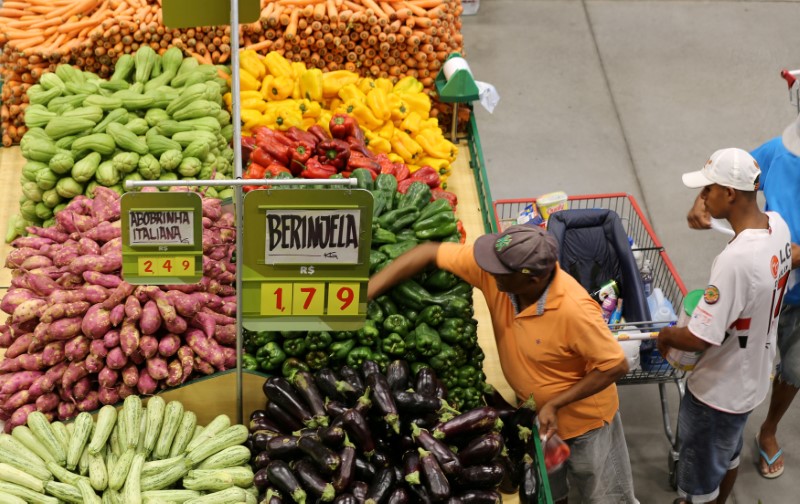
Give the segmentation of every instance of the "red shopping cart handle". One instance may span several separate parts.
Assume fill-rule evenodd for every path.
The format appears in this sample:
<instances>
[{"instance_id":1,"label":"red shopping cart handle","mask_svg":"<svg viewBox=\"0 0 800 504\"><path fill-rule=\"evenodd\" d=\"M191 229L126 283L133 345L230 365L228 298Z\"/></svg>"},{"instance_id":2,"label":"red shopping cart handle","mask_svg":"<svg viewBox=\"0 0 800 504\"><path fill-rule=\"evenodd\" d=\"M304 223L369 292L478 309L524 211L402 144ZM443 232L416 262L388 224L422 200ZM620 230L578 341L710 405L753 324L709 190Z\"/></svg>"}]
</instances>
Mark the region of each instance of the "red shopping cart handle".
<instances>
[{"instance_id":1,"label":"red shopping cart handle","mask_svg":"<svg viewBox=\"0 0 800 504\"><path fill-rule=\"evenodd\" d=\"M792 74L796 72L792 72L787 69L782 69L780 73L781 77L787 81L788 88L791 89L797 79L797 78Z\"/></svg>"}]
</instances>

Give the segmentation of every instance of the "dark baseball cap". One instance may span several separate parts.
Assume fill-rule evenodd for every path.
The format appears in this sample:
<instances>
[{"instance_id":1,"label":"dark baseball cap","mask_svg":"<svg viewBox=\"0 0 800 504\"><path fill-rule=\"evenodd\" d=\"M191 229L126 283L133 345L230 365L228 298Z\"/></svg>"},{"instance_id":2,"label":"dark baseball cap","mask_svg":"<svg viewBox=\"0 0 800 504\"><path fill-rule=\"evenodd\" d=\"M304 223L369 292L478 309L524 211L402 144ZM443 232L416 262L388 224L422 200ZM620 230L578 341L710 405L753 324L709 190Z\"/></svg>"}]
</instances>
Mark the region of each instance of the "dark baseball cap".
<instances>
[{"instance_id":1,"label":"dark baseball cap","mask_svg":"<svg viewBox=\"0 0 800 504\"><path fill-rule=\"evenodd\" d=\"M527 224L511 226L502 233L489 234L479 237L474 244L474 256L476 261L481 268L491 274L497 275L517 272L537 276L549 273L553 270L558 256L556 239L549 233L540 227Z\"/></svg>"}]
</instances>

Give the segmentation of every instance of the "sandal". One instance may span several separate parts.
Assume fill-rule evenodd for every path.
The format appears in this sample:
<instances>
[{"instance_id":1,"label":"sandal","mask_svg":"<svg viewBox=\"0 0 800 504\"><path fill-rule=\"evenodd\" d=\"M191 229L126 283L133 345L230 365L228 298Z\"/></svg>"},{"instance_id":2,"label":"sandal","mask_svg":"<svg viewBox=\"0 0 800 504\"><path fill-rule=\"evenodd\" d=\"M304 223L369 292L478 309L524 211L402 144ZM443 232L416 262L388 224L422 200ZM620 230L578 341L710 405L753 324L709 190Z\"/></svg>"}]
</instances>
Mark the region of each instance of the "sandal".
<instances>
[{"instance_id":1,"label":"sandal","mask_svg":"<svg viewBox=\"0 0 800 504\"><path fill-rule=\"evenodd\" d=\"M758 436L756 434L755 439L756 449L759 453L761 459L757 459L756 464L762 477L769 479L773 479L779 477L784 471L784 465L778 470L774 472L765 472L761 470L760 461L762 459L767 463L768 468L774 464L783 453L783 449L779 449L771 458L761 449Z\"/></svg>"}]
</instances>

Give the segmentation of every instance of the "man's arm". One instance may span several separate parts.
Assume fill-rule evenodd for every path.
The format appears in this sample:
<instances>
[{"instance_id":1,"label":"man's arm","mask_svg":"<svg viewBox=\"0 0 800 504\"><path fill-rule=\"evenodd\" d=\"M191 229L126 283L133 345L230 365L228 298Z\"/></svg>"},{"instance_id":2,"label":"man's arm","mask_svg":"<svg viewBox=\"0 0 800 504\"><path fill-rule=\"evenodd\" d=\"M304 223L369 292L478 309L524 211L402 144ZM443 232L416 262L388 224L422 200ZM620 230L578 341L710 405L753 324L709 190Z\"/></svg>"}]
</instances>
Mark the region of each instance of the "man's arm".
<instances>
[{"instance_id":1,"label":"man's arm","mask_svg":"<svg viewBox=\"0 0 800 504\"><path fill-rule=\"evenodd\" d=\"M627 362L624 358L619 364L605 371L595 369L590 372L566 391L552 399L539 409L538 417L540 434L548 438L557 431L557 410L567 405L595 394L605 389L627 373L629 369Z\"/></svg>"},{"instance_id":2,"label":"man's arm","mask_svg":"<svg viewBox=\"0 0 800 504\"><path fill-rule=\"evenodd\" d=\"M797 268L800 263L800 246L796 243L792 243L792 257L791 268L793 269Z\"/></svg>"},{"instance_id":3,"label":"man's arm","mask_svg":"<svg viewBox=\"0 0 800 504\"><path fill-rule=\"evenodd\" d=\"M705 208L704 202L701 196L702 192L699 193L692 207L687 215L687 221L690 228L701 230L711 228L711 216Z\"/></svg>"},{"instance_id":4,"label":"man's arm","mask_svg":"<svg viewBox=\"0 0 800 504\"><path fill-rule=\"evenodd\" d=\"M713 345L695 336L687 327L676 327L674 326L661 329L658 336L657 344L660 353L665 356L669 348L675 348L679 350L701 352Z\"/></svg>"},{"instance_id":5,"label":"man's arm","mask_svg":"<svg viewBox=\"0 0 800 504\"><path fill-rule=\"evenodd\" d=\"M412 277L422 271L426 268L436 263L436 258L439 246L439 242L426 242L415 247L402 255L393 261L386 267L371 277L368 286L368 299L371 300L377 297L390 288L399 283Z\"/></svg>"}]
</instances>

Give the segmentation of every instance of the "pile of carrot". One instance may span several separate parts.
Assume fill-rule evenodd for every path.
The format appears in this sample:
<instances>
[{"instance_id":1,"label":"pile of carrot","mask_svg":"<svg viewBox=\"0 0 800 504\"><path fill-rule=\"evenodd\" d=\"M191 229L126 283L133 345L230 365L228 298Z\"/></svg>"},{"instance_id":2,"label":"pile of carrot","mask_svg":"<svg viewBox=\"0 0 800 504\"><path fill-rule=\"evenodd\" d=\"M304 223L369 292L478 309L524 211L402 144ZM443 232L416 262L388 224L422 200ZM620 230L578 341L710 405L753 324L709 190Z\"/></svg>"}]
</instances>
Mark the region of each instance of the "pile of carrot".
<instances>
[{"instance_id":1,"label":"pile of carrot","mask_svg":"<svg viewBox=\"0 0 800 504\"><path fill-rule=\"evenodd\" d=\"M57 64L67 63L105 78L111 74L118 56L135 52L141 45L149 45L160 54L173 45L204 63L223 64L228 62L231 51L230 27L223 26L174 29L163 26L160 0L6 0L0 10L0 73L3 83L0 113L3 146L17 143L25 132L23 117L27 101L25 92L45 71L53 71ZM240 46L264 53L277 50L288 59L327 71L346 69L371 77L399 78L410 75L419 79L428 90L433 90L433 81L447 56L454 51L462 51L461 0L262 0L260 21L240 26Z\"/></svg>"}]
</instances>

